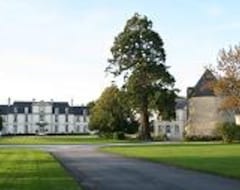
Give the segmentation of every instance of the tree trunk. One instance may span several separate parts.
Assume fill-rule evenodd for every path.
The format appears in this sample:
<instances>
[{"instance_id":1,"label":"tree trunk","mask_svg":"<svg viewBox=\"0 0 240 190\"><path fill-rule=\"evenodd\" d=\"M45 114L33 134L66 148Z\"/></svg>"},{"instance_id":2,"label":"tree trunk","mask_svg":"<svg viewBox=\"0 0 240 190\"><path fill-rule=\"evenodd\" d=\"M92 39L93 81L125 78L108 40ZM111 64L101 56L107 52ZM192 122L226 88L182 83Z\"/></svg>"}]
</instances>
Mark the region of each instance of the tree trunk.
<instances>
[{"instance_id":1,"label":"tree trunk","mask_svg":"<svg viewBox=\"0 0 240 190\"><path fill-rule=\"evenodd\" d=\"M148 105L146 101L142 106L140 112L141 110L140 115L140 123L141 121L140 125L139 138L142 140L146 141L150 141L152 140L150 132L149 118L148 109Z\"/></svg>"}]
</instances>

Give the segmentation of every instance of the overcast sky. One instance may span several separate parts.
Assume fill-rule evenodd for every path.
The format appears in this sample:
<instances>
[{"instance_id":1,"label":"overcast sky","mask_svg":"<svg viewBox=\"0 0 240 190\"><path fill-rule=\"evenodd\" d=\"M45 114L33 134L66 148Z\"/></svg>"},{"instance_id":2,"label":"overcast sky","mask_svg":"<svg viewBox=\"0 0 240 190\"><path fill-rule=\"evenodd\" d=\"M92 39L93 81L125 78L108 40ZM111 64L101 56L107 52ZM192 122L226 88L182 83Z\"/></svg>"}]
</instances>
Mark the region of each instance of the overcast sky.
<instances>
[{"instance_id":1,"label":"overcast sky","mask_svg":"<svg viewBox=\"0 0 240 190\"><path fill-rule=\"evenodd\" d=\"M127 20L136 12L146 15L153 21L155 31L159 33L164 42L167 55L167 65L171 66L170 72L177 78L176 87L181 90L181 95L185 95L186 87L194 85L204 71L204 66L211 64L216 64L216 57L219 49L226 48L230 45L239 43L240 25L240 17L239 10L240 4L238 0L173 0L169 1L163 0L89 0L85 1L73 0L0 0L0 90L0 103L6 103L9 96L13 100L30 100L34 99L47 101L52 98L55 100L70 101L73 97L75 104L81 104L98 98L104 88L109 85L112 79L104 73L104 69L108 65L107 60L110 56L109 50L112 45L114 37L122 30Z\"/></svg>"}]
</instances>

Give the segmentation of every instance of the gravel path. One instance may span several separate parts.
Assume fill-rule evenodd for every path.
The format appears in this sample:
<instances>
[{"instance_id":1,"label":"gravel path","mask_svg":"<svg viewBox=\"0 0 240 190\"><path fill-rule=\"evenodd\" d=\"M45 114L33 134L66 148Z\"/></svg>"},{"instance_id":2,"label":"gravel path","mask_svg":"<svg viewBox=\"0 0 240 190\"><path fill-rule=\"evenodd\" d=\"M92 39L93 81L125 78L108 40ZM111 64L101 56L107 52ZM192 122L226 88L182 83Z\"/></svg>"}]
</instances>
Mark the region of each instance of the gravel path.
<instances>
[{"instance_id":1,"label":"gravel path","mask_svg":"<svg viewBox=\"0 0 240 190\"><path fill-rule=\"evenodd\" d=\"M102 153L97 150L97 145L83 145L75 147L67 146L64 148L49 148L48 151L51 151L54 156L59 159L63 166L72 173L79 183L81 183L85 190L240 190L240 180L234 180L208 174L187 170L177 168L149 162L133 159L124 158L119 156Z\"/></svg>"}]
</instances>

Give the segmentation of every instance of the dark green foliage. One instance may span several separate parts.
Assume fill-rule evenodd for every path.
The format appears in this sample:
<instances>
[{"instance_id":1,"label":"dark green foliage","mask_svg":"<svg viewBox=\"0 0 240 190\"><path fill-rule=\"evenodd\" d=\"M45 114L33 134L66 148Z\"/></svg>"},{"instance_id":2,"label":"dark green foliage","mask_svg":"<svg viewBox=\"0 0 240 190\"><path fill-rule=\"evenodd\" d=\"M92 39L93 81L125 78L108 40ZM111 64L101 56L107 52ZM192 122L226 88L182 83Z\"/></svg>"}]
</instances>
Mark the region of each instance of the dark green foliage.
<instances>
[{"instance_id":1,"label":"dark green foliage","mask_svg":"<svg viewBox=\"0 0 240 190\"><path fill-rule=\"evenodd\" d=\"M128 131L137 132L134 129L135 122L128 107L124 102L125 102L123 93L116 86L112 86L105 89L101 96L96 102L95 106L92 108L90 117L90 121L89 126L91 130L97 130L101 136L112 138L114 132L130 132Z\"/></svg>"},{"instance_id":2,"label":"dark green foliage","mask_svg":"<svg viewBox=\"0 0 240 190\"><path fill-rule=\"evenodd\" d=\"M118 140L124 140L125 138L125 133L123 132L114 132L113 137L113 139Z\"/></svg>"},{"instance_id":3,"label":"dark green foliage","mask_svg":"<svg viewBox=\"0 0 240 190\"><path fill-rule=\"evenodd\" d=\"M217 125L216 130L217 133L221 136L223 141L227 143L230 143L235 140L240 140L240 126L237 125L233 123L229 123L225 122L226 123L221 123Z\"/></svg>"},{"instance_id":4,"label":"dark green foliage","mask_svg":"<svg viewBox=\"0 0 240 190\"><path fill-rule=\"evenodd\" d=\"M90 114L91 114L91 110L92 110L96 103L93 101L92 101L88 103L87 106Z\"/></svg>"},{"instance_id":5,"label":"dark green foliage","mask_svg":"<svg viewBox=\"0 0 240 190\"><path fill-rule=\"evenodd\" d=\"M221 136L205 136L197 135L199 136L194 135L196 136L184 136L184 140L187 141L218 141L222 139Z\"/></svg>"},{"instance_id":6,"label":"dark green foliage","mask_svg":"<svg viewBox=\"0 0 240 190\"><path fill-rule=\"evenodd\" d=\"M124 29L115 39L113 47L111 48L112 58L109 60L110 64L106 70L116 76L120 75L124 75L124 84L123 89L124 89L129 102L129 106L140 114L140 122L141 124L140 137L145 140L151 140L149 122L149 109L158 109L165 118L172 117L174 108L175 92L173 88L175 81L172 75L168 71L169 67L165 65L166 55L163 46L163 42L159 34L152 29L152 23L146 16L142 16L136 13L132 18L128 20ZM163 97L165 101L161 101Z\"/></svg>"}]
</instances>

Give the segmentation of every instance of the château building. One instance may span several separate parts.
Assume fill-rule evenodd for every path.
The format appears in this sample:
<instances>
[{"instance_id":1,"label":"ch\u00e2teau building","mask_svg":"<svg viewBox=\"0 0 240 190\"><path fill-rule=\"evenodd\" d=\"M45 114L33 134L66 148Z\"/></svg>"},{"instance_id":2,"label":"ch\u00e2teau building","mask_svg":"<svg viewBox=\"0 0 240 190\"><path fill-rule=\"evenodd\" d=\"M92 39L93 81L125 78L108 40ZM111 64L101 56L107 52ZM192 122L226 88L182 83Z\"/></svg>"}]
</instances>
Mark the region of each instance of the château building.
<instances>
[{"instance_id":1,"label":"ch\u00e2teau building","mask_svg":"<svg viewBox=\"0 0 240 190\"><path fill-rule=\"evenodd\" d=\"M85 133L89 132L88 125L89 119L89 115L87 107L83 106L75 106L71 105L67 102L54 102L53 100L48 102L42 101L35 101L35 100L27 102L16 101L11 104L9 99L8 105L0 105L0 114L3 119L3 127L2 134L49 134L72 133Z\"/></svg>"},{"instance_id":2,"label":"ch\u00e2teau building","mask_svg":"<svg viewBox=\"0 0 240 190\"><path fill-rule=\"evenodd\" d=\"M187 121L187 100L184 98L177 98L175 101L176 105L175 106L175 119L173 120L162 120L161 116L160 116L157 114L153 114L152 120L153 126L153 134L155 137L165 134L169 140L182 140L184 135L185 126Z\"/></svg>"},{"instance_id":3,"label":"ch\u00e2teau building","mask_svg":"<svg viewBox=\"0 0 240 190\"><path fill-rule=\"evenodd\" d=\"M210 70L207 69L194 87L190 87L187 91L188 105L188 120L187 124L185 128L186 134L188 136L215 136L216 126L218 123L229 122L234 122L234 114L224 112L219 109L222 101L221 97L215 95L212 85L217 79Z\"/></svg>"}]
</instances>

